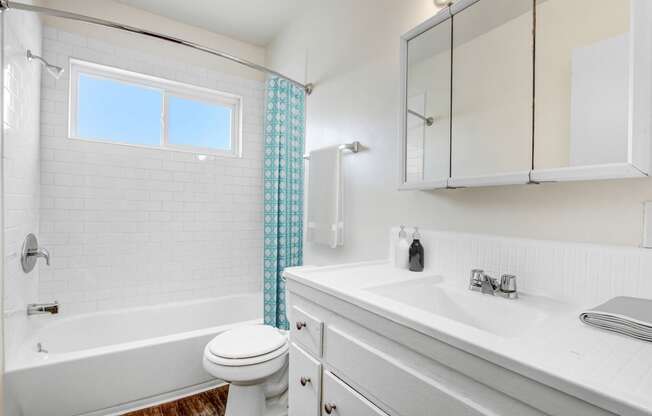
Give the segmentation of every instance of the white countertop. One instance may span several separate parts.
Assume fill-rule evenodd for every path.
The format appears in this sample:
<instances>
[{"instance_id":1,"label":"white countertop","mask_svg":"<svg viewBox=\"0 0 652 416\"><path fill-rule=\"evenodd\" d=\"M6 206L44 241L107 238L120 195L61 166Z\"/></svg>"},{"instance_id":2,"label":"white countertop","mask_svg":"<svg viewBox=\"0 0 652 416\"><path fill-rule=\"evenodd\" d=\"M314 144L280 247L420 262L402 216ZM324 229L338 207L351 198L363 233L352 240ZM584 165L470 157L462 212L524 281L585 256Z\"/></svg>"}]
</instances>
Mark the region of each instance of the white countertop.
<instances>
[{"instance_id":1,"label":"white countertop","mask_svg":"<svg viewBox=\"0 0 652 416\"><path fill-rule=\"evenodd\" d=\"M323 267L307 266L287 269L284 274L287 279L332 295L398 323L542 383L582 398L584 392L597 396L610 405L608 410L625 415L652 415L652 344L603 331L582 324L578 318L581 307L524 294L520 300L495 299L504 302L525 302L533 306L540 302L553 312L547 320L515 338L504 338L406 304L373 293L367 290L376 286L419 279L429 276L427 272L415 273L395 268L387 261ZM442 286L455 290L469 290L460 284L462 280L439 277Z\"/></svg>"}]
</instances>

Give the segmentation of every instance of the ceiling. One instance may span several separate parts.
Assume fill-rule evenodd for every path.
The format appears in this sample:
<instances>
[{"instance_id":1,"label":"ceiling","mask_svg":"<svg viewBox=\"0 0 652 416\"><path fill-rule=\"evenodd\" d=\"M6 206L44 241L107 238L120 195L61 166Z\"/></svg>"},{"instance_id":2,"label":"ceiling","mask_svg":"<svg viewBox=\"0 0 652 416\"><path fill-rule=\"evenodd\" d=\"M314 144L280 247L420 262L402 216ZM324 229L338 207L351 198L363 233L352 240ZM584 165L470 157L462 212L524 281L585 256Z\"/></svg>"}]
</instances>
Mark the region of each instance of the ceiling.
<instances>
[{"instance_id":1,"label":"ceiling","mask_svg":"<svg viewBox=\"0 0 652 416\"><path fill-rule=\"evenodd\" d=\"M194 0L190 1L170 0L116 0L120 3L137 8L194 26L260 46L267 46L287 23L303 14L311 2L306 0Z\"/></svg>"}]
</instances>

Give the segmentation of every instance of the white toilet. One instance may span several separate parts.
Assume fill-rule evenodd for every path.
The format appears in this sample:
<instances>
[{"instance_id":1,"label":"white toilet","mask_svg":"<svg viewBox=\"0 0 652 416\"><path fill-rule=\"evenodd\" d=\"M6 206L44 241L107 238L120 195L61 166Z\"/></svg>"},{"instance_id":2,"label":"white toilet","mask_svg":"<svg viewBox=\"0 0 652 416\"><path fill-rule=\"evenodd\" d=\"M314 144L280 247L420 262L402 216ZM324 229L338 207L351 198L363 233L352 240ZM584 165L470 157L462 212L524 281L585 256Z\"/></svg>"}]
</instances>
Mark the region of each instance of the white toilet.
<instances>
[{"instance_id":1,"label":"white toilet","mask_svg":"<svg viewBox=\"0 0 652 416\"><path fill-rule=\"evenodd\" d=\"M220 334L207 344L204 350L203 365L206 371L215 377L231 383L227 403L226 416L266 416L286 414L286 408L281 401L274 399L285 394L288 384L288 353L289 347L287 334L283 331L267 325L244 325Z\"/></svg>"}]
</instances>

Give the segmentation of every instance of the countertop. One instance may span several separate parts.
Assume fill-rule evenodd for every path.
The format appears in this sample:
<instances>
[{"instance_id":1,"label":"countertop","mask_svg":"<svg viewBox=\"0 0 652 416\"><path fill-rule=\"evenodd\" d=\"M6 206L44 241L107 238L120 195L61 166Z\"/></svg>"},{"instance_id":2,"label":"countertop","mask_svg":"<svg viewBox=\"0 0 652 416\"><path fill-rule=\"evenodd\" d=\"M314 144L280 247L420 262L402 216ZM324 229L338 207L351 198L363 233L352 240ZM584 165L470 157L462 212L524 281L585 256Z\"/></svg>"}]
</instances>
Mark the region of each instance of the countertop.
<instances>
[{"instance_id":1,"label":"countertop","mask_svg":"<svg viewBox=\"0 0 652 416\"><path fill-rule=\"evenodd\" d=\"M624 415L652 415L652 344L603 331L582 324L578 318L583 306L545 300L547 306L554 305L554 315L515 338L504 338L373 293L367 290L381 285L420 279L429 276L428 272L414 273L393 267L389 261L381 261L322 267L307 266L286 269L284 275L289 280L331 295L381 316L527 377L580 398L584 396L599 397L601 403L592 403L610 411ZM453 290L469 290L462 284L463 280L431 275ZM536 304L536 296L521 295L531 304ZM505 302L520 302L504 299L500 298Z\"/></svg>"}]
</instances>

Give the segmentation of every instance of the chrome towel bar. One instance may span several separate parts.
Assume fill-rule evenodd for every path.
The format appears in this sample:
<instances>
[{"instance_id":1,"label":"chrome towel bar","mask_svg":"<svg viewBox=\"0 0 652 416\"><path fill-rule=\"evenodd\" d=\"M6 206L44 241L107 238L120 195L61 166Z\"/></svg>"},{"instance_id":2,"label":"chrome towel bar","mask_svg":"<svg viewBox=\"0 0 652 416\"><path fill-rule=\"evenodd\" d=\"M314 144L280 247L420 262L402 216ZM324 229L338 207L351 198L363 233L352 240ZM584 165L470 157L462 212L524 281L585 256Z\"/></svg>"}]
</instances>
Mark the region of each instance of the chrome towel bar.
<instances>
[{"instance_id":1,"label":"chrome towel bar","mask_svg":"<svg viewBox=\"0 0 652 416\"><path fill-rule=\"evenodd\" d=\"M355 141L351 143L342 144L339 146L339 150L347 150L352 152L353 153L358 153L360 150L361 145L359 141ZM310 158L309 154L304 154L304 159L309 160Z\"/></svg>"}]
</instances>

